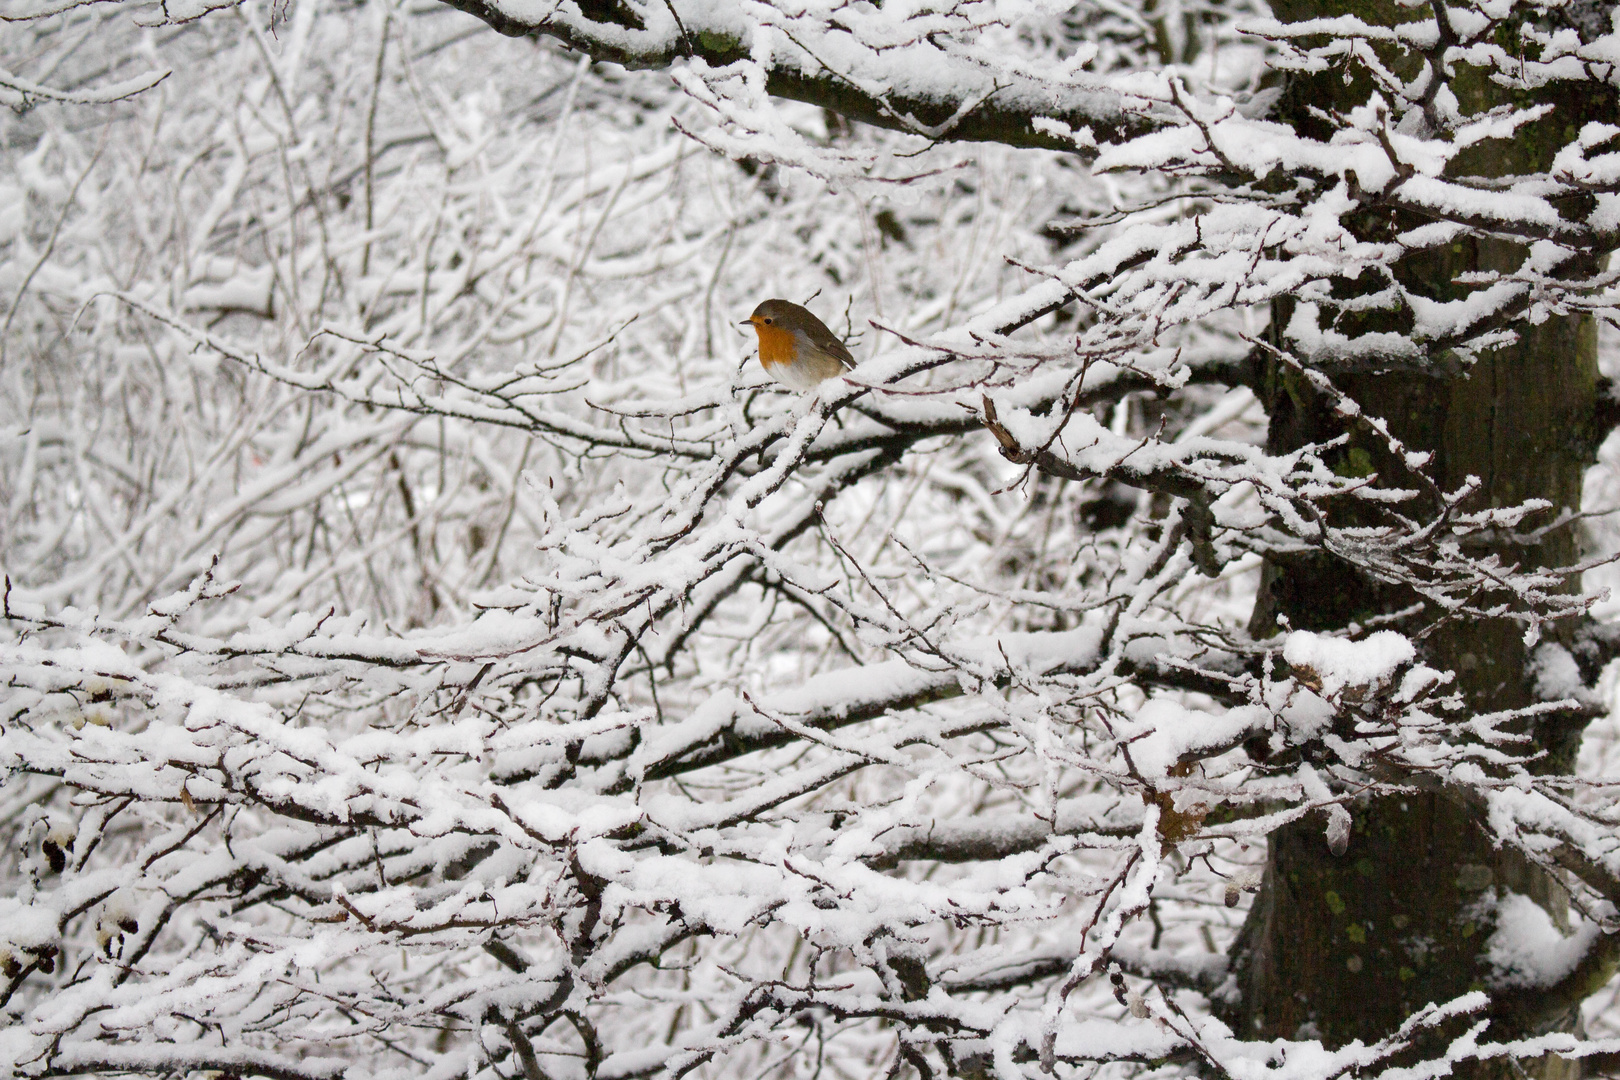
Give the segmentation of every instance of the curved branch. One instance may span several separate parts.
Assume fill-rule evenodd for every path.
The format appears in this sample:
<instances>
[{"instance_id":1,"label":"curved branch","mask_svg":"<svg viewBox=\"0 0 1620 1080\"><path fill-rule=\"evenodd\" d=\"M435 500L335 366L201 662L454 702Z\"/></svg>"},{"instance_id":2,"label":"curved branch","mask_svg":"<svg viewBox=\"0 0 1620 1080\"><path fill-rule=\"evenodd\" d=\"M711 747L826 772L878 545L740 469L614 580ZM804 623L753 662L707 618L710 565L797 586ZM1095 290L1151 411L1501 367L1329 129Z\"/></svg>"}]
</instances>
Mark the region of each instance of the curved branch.
<instances>
[{"instance_id":1,"label":"curved branch","mask_svg":"<svg viewBox=\"0 0 1620 1080\"><path fill-rule=\"evenodd\" d=\"M858 47L859 57L839 70L816 58L786 31L778 28L766 77L766 91L773 96L817 105L866 124L925 136L938 141L987 141L1013 146L1075 151L1076 140L1060 131L1089 131L1096 143L1121 143L1159 127L1137 103L1114 91L1074 86L1063 88L1011 71L987 71L983 65L936 46L931 36L882 52ZM634 10L621 0L561 0L541 17L515 13L497 0L444 0L450 6L479 18L502 35L552 37L571 49L631 69L666 68L688 57L715 69L751 60L753 36L759 31L740 4L676 2ZM839 32L834 51L847 55L852 38Z\"/></svg>"}]
</instances>

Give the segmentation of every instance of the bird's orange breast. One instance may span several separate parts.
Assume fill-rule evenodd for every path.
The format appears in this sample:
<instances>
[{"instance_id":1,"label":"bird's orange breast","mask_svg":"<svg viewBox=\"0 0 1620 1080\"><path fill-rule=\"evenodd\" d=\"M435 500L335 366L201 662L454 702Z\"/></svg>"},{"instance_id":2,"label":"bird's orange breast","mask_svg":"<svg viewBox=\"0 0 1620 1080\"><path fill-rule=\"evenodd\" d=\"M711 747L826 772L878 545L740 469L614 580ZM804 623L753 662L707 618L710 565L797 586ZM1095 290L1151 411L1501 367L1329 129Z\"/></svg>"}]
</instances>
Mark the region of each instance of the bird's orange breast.
<instances>
[{"instance_id":1,"label":"bird's orange breast","mask_svg":"<svg viewBox=\"0 0 1620 1080\"><path fill-rule=\"evenodd\" d=\"M789 364L795 362L797 349L795 336L792 332L779 327L761 322L755 322L754 326L758 335L759 343L759 354L762 365L768 367L780 364Z\"/></svg>"}]
</instances>

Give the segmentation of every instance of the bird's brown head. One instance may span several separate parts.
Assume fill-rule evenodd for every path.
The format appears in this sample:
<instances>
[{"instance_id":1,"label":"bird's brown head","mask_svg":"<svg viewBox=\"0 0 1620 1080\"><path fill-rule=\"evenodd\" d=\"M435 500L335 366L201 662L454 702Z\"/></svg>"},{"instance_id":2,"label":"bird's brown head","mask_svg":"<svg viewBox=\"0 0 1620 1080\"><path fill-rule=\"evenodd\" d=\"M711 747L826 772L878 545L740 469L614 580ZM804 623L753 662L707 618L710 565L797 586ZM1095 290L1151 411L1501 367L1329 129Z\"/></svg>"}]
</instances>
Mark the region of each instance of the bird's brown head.
<instances>
[{"instance_id":1,"label":"bird's brown head","mask_svg":"<svg viewBox=\"0 0 1620 1080\"><path fill-rule=\"evenodd\" d=\"M795 330L808 330L819 322L815 315L805 308L788 300L776 298L762 301L745 322L754 326L757 330L764 326L791 332Z\"/></svg>"}]
</instances>

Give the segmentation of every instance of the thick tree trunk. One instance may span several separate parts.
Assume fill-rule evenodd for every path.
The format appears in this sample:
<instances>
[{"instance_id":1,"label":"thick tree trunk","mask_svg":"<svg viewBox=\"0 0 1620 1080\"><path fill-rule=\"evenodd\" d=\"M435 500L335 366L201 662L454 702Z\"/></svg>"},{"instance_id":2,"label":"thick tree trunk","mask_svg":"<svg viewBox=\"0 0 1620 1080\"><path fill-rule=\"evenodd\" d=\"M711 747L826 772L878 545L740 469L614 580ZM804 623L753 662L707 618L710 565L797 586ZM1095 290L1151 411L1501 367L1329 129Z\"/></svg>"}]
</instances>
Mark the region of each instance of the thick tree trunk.
<instances>
[{"instance_id":1,"label":"thick tree trunk","mask_svg":"<svg viewBox=\"0 0 1620 1080\"><path fill-rule=\"evenodd\" d=\"M1234 951L1240 991L1227 1019L1246 1036L1320 1037L1331 1045L1382 1037L1418 1008L1487 986L1491 972L1482 954L1493 927L1492 904L1508 890L1532 897L1562 923L1568 905L1559 882L1509 851L1495 851L1477 814L1440 793L1365 801L1352 807L1355 821L1348 851L1335 858L1325 842L1320 822L1303 821L1274 833L1260 894ZM1577 509L1597 388L1595 333L1588 320L1558 319L1524 331L1518 344L1478 361L1468 378L1454 383L1393 376L1347 379L1345 387L1369 412L1385 417L1407 445L1435 450L1434 474L1449 491L1473 474L1484 482L1478 505L1504 506L1543 497L1562 509ZM1252 629L1262 634L1278 627L1336 630L1407 606L1413 595L1363 581L1323 557L1268 568ZM1534 701L1534 676L1519 624L1502 621L1451 621L1423 642L1427 662L1454 670L1472 708L1494 712ZM1577 555L1574 527L1551 530L1536 543L1503 542L1495 549L1506 561L1553 566L1570 564ZM1273 399L1273 450L1333 434L1323 408L1313 420L1293 414L1298 387ZM1571 1002L1546 1000L1535 1015L1504 1015L1494 1031L1568 1029L1575 1019ZM1549 766L1570 766L1579 732L1569 720L1552 719L1533 732ZM1387 467L1375 446L1352 444L1344 460L1351 466L1357 449Z\"/></svg>"},{"instance_id":2,"label":"thick tree trunk","mask_svg":"<svg viewBox=\"0 0 1620 1080\"><path fill-rule=\"evenodd\" d=\"M1303 821L1272 835L1261 891L1232 953L1238 980L1222 1014L1242 1037L1318 1037L1330 1045L1385 1037L1416 1009L1490 985L1492 972L1483 953L1493 929L1493 905L1509 891L1532 897L1563 925L1568 901L1559 881L1511 852L1494 850L1478 815L1441 792L1364 801L1351 807L1355 823L1347 852L1331 855L1319 822ZM1369 413L1384 417L1408 447L1434 452L1427 473L1449 491L1476 475L1484 484L1470 509L1545 499L1561 510L1578 509L1598 396L1595 327L1589 319L1566 317L1518 327L1519 343L1484 356L1460 379L1375 374L1342 379L1339 385ZM1414 604L1412 593L1364 581L1324 556L1267 565L1251 629L1259 637L1282 628L1342 629ZM1454 671L1471 707L1488 712L1534 701L1534 677L1520 626L1503 621L1450 621L1422 642L1426 661ZM1262 388L1271 417L1270 450L1285 451L1343 433L1343 423L1287 369L1272 368ZM1456 278L1467 271L1516 269L1525 249L1504 241L1481 238L1402 266L1402 284L1440 299L1463 295ZM1579 998L1551 994L1518 998L1494 1011L1490 1036L1573 1028ZM1307 104L1327 106L1366 100L1366 87L1345 85L1340 71L1295 81L1283 98L1284 120L1308 128ZM1533 540L1504 536L1490 550L1520 565L1566 566L1578 556L1576 529L1566 525ZM1286 0L1273 6L1288 20L1352 13L1380 22L1433 17L1426 7L1400 11L1391 3ZM1514 145L1488 144L1466 165L1471 172L1500 175L1544 167L1546 152L1531 128ZM1365 433L1352 432L1341 465L1349 473L1377 472L1382 483L1402 485L1402 467ZM1574 721L1551 719L1532 733L1551 767L1569 768L1580 732ZM1454 86L1470 113L1507 100L1506 91L1461 74ZM1561 102L1554 114L1558 140L1586 108ZM1533 1068L1547 1078L1576 1074L1566 1063L1548 1060ZM1370 208L1364 225L1370 236L1397 224ZM1273 327L1286 326L1291 304L1274 310ZM1365 329L1399 329L1384 315Z\"/></svg>"}]
</instances>

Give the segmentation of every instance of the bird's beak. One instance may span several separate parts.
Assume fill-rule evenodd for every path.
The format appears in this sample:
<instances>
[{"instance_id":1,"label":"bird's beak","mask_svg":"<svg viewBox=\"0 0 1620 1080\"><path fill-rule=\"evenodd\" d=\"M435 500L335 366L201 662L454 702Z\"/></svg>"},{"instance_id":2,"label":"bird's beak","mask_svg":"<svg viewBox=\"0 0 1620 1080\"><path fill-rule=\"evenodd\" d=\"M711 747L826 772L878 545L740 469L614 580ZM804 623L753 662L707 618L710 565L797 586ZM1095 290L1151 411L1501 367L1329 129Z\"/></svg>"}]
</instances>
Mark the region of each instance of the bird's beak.
<instances>
[{"instance_id":1,"label":"bird's beak","mask_svg":"<svg viewBox=\"0 0 1620 1080\"><path fill-rule=\"evenodd\" d=\"M740 321L737 325L754 325L754 320L752 316L748 318Z\"/></svg>"}]
</instances>

